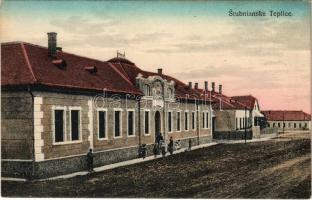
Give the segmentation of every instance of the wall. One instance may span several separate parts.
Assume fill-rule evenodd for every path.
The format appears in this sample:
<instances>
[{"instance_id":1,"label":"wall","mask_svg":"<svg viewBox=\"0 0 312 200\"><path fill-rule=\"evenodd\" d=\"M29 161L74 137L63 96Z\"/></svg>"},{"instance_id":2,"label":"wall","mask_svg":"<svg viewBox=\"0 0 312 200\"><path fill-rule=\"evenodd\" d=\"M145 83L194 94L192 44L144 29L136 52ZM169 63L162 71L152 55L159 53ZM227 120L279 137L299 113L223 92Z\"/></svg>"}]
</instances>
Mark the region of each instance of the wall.
<instances>
[{"instance_id":1,"label":"wall","mask_svg":"<svg viewBox=\"0 0 312 200\"><path fill-rule=\"evenodd\" d=\"M112 149L134 147L139 145L139 141L143 144L153 144L155 141L155 113L159 109L161 122L161 131L165 137L166 141L172 136L174 140L203 136L211 136L211 122L209 122L208 128L202 128L202 111L209 111L209 105L199 105L199 133L191 128L191 112L196 109L195 103L180 103L176 110L174 106L170 106L167 101L164 109L167 111L163 112L163 107L154 107L152 100L145 99L141 103L141 111L138 110L138 101L129 99L117 98L97 98L95 101L92 96L48 93L49 92L37 92L34 98L42 98L41 105L36 106L43 113L42 117L39 121L43 127L43 131L39 138L43 140L42 146L38 148L39 153L42 148L43 160L51 159L69 156L86 154L89 148L93 148L95 152L99 152ZM53 108L62 108L66 110L66 135L67 141L60 143L54 143ZM72 142L70 139L70 117L69 112L72 107L80 108L81 124L81 141ZM98 132L98 111L104 109L107 113L106 133L107 137L104 139L99 139ZM135 112L135 132L134 136L128 136L127 131L128 126L127 113L128 108ZM121 137L114 137L114 110L121 110ZM148 109L150 113L149 134L144 134L144 111ZM168 134L168 110L172 111L172 132ZM181 131L176 131L177 124L176 115L177 111L181 111ZM186 110L189 114L188 127L188 131L184 130L184 113ZM141 128L141 139L138 135ZM139 127L139 113L141 120Z\"/></svg>"},{"instance_id":2,"label":"wall","mask_svg":"<svg viewBox=\"0 0 312 200\"><path fill-rule=\"evenodd\" d=\"M243 118L245 118L245 115L247 118L247 126L248 128L251 124L253 127L253 119L251 115L252 113L248 110L246 110L246 115L245 114L245 110L236 110L236 113L235 114L238 121L237 121L238 123L236 129L244 129ZM242 124L241 124L242 126L240 127L240 119L242 119Z\"/></svg>"},{"instance_id":3,"label":"wall","mask_svg":"<svg viewBox=\"0 0 312 200\"><path fill-rule=\"evenodd\" d=\"M93 144L95 152L100 151L116 148L135 146L139 145L139 122L138 120L139 114L137 102L136 100L117 98L116 99L112 98L106 98L104 105L101 99L93 102L93 112L92 110L93 118L93 126L92 130L93 134ZM107 120L106 124L107 128L106 131L107 137L104 139L99 139L98 128L98 110L105 109L107 113ZM121 111L121 137L114 137L114 113L115 109ZM134 135L128 136L128 120L127 118L128 114L128 110L134 111ZM145 137L141 137L144 142L151 143L151 136ZM143 116L141 111L141 122L144 116Z\"/></svg>"},{"instance_id":4,"label":"wall","mask_svg":"<svg viewBox=\"0 0 312 200\"><path fill-rule=\"evenodd\" d=\"M232 131L236 130L235 125L235 110L215 110L215 114L216 118L215 123L216 123L216 127L215 131L219 132L228 131Z\"/></svg>"},{"instance_id":5,"label":"wall","mask_svg":"<svg viewBox=\"0 0 312 200\"><path fill-rule=\"evenodd\" d=\"M32 151L33 147L33 109L32 96L27 92L10 92L2 91L1 94L1 159L18 159L27 160L32 159L33 155Z\"/></svg>"},{"instance_id":6,"label":"wall","mask_svg":"<svg viewBox=\"0 0 312 200\"><path fill-rule=\"evenodd\" d=\"M41 120L37 123L41 123L43 130L41 134L41 138L43 142L41 146L42 159L35 161L40 161L50 159L68 156L80 154L87 152L90 145L88 139L90 132L88 127L89 121L88 113L89 109L88 103L89 97L81 95L73 95L57 93L39 92L35 93L35 98L42 97L42 104L37 106L39 110L43 112ZM54 143L54 139L53 108L59 109L61 108L65 109L65 141L61 143ZM81 124L80 135L81 141L71 141L70 136L70 109L74 107L80 108L80 118Z\"/></svg>"},{"instance_id":7,"label":"wall","mask_svg":"<svg viewBox=\"0 0 312 200\"><path fill-rule=\"evenodd\" d=\"M150 156L152 152L151 149L155 139L155 121L154 117L156 111L151 100L143 100L144 106L141 103L141 122L139 127L139 112L136 100L124 99L119 99L116 104L106 104L100 107L101 99L93 100L93 96L43 92L33 92L34 96L34 104L32 104L32 99L30 94L26 92L19 93L3 93L2 97L2 159L2 175L7 176L33 178L48 177L83 170L85 169L85 156L89 149L93 147L96 160L94 165L98 166L135 158L138 156L139 132L141 128L141 144L146 143ZM159 106L160 112L162 129L167 143L171 135L174 140L180 140L182 147L187 147L190 139L193 146L199 144L208 143L212 140L211 131L211 120L208 124L208 128L202 128L202 111L206 112L210 111L209 105L198 105L199 109L196 118L198 113L198 123L199 131L192 130L192 111L196 110L196 105L193 103L181 103L177 109L173 107L169 107L169 102L166 102L165 113ZM60 143L54 143L54 124L53 109L58 109L60 108L65 109L65 141ZM80 141L71 141L70 136L70 109L79 107L80 113ZM103 109L107 109L107 139L103 140L99 140L98 135L98 108ZM113 121L115 108L122 109L122 136L119 138L114 138L114 125ZM135 135L131 137L127 135L127 109L132 109L135 113ZM150 109L150 134L144 135L144 109ZM172 112L172 133L168 133L167 117L169 108ZM181 131L176 131L176 113L178 109L181 113ZM184 130L184 114L185 110L189 112L188 131ZM27 159L16 162L6 161L3 158L22 159ZM107 102L112 102L110 98L106 98ZM34 152L35 162L32 162ZM17 143L15 138L19 138Z\"/></svg>"},{"instance_id":8,"label":"wall","mask_svg":"<svg viewBox=\"0 0 312 200\"><path fill-rule=\"evenodd\" d=\"M307 124L307 126L310 131L311 127L311 121L284 121L285 125L284 131L293 130L303 130L303 128L305 125L306 122ZM273 123L275 123L275 127L277 127L279 132L283 131L283 121L266 121L269 123L270 127L273 127ZM294 128L294 123L296 123L296 128ZM280 127L278 127L278 123L280 123ZM299 124L301 124L301 128L300 129ZM289 128L289 124L290 122L290 126Z\"/></svg>"}]
</instances>

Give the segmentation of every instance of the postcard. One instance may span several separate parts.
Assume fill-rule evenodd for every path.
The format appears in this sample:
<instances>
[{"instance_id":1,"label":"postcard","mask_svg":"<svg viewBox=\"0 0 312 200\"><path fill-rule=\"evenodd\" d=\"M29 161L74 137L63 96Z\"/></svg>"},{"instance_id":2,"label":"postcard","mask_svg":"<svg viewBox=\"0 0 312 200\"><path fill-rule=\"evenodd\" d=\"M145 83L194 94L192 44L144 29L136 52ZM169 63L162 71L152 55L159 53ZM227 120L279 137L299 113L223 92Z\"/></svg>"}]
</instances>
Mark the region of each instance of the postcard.
<instances>
[{"instance_id":1,"label":"postcard","mask_svg":"<svg viewBox=\"0 0 312 200\"><path fill-rule=\"evenodd\" d=\"M206 199L227 198L310 198L311 192L311 1L248 1L244 0L230 1L69 1L9 1L3 0L0 8L1 76L1 197L94 198L202 198Z\"/></svg>"}]
</instances>

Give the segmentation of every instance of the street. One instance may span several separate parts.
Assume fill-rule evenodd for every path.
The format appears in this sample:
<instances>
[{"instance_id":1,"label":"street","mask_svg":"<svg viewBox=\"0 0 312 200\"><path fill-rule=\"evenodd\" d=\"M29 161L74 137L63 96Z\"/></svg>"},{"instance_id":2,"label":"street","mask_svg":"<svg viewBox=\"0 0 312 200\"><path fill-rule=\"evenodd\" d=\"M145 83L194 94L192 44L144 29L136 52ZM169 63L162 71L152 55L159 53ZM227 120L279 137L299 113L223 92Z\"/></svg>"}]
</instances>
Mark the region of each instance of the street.
<instances>
[{"instance_id":1,"label":"street","mask_svg":"<svg viewBox=\"0 0 312 200\"><path fill-rule=\"evenodd\" d=\"M266 141L243 144L218 144L213 146L186 152L163 158L113 169L97 173L65 179L44 181L24 182L2 181L2 196L9 197L134 197L157 198L309 198L311 183L310 133L298 133L294 134L288 133L277 138Z\"/></svg>"}]
</instances>

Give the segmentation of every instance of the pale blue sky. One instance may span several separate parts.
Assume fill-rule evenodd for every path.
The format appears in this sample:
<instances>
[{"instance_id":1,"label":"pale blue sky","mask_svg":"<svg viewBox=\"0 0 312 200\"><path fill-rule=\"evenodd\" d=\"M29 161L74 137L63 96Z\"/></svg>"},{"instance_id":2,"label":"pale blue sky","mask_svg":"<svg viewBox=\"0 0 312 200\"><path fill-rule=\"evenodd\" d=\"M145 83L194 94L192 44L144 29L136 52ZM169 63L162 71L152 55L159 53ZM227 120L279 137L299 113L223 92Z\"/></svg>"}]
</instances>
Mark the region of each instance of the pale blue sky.
<instances>
[{"instance_id":1,"label":"pale blue sky","mask_svg":"<svg viewBox=\"0 0 312 200\"><path fill-rule=\"evenodd\" d=\"M1 42L14 41L24 41L40 45L47 46L47 32L54 31L58 33L58 44L65 51L102 60L107 60L115 56L117 50L126 51L127 58L134 62L143 69L153 71L161 66L167 74L177 77L185 82L198 82L201 87L205 80L214 81L218 84L223 84L223 91L229 95L237 95L252 94L259 98L261 106L265 109L297 109L310 110L310 4L306 1L4 1L1 6L0 19ZM236 11L264 11L268 14L269 10L283 11L291 11L294 16L290 17L228 17L229 8Z\"/></svg>"}]
</instances>

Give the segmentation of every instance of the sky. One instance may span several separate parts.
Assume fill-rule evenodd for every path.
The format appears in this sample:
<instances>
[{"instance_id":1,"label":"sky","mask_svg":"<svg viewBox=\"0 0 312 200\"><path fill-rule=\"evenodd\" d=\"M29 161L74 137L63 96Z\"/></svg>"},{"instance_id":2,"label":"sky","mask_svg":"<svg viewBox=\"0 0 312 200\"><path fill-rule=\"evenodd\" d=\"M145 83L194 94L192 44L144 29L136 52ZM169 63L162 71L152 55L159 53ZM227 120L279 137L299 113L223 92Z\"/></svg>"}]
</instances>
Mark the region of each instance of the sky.
<instances>
[{"instance_id":1,"label":"sky","mask_svg":"<svg viewBox=\"0 0 312 200\"><path fill-rule=\"evenodd\" d=\"M47 46L47 32L58 32L57 41L64 51L101 60L107 60L116 56L116 51L125 51L126 57L142 69L156 72L158 68L163 68L164 73L175 77L186 83L190 81L199 83L199 87L204 87L204 81L208 81L210 86L212 81L223 86L223 93L229 96L246 95L250 94L258 98L261 110L274 109L303 110L310 113L310 88L311 84L310 59L310 3L306 1L260 1L253 0L249 1L2 1L0 11L0 42L21 41ZM229 9L233 11L265 11L267 16L261 17L248 16L242 17L229 16ZM277 11L292 12L292 17L270 17L270 10Z\"/></svg>"}]
</instances>

